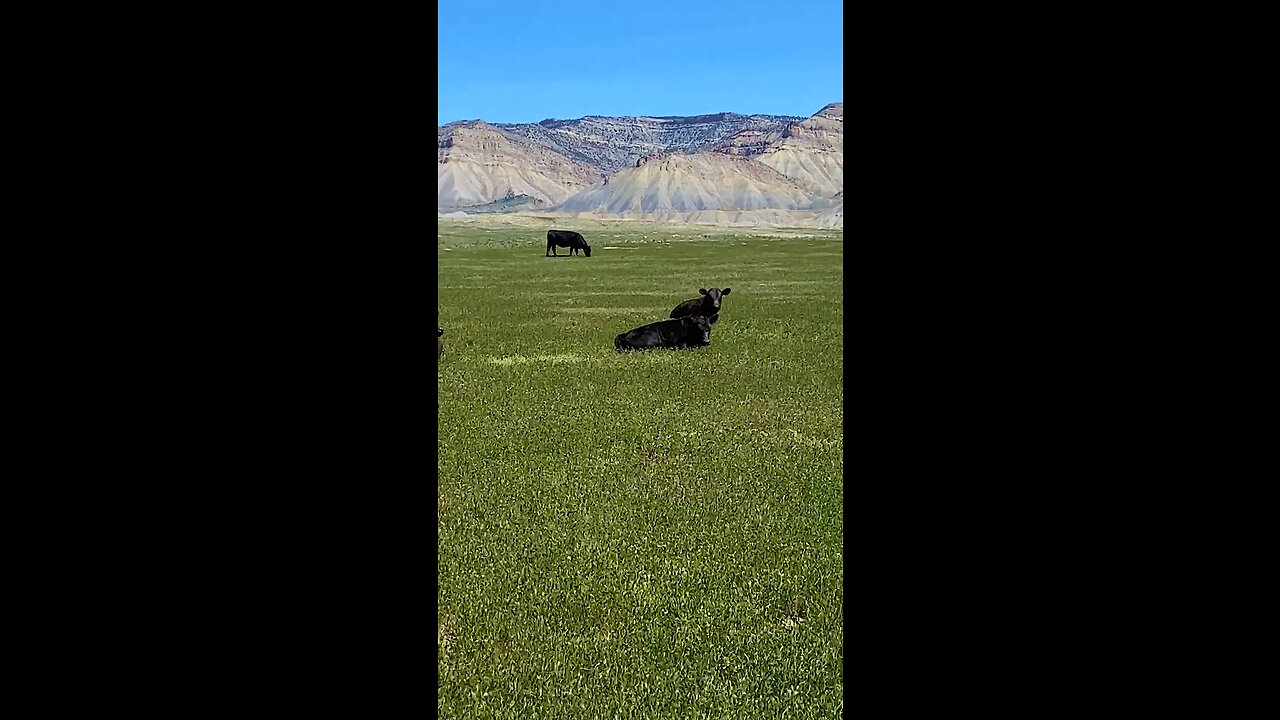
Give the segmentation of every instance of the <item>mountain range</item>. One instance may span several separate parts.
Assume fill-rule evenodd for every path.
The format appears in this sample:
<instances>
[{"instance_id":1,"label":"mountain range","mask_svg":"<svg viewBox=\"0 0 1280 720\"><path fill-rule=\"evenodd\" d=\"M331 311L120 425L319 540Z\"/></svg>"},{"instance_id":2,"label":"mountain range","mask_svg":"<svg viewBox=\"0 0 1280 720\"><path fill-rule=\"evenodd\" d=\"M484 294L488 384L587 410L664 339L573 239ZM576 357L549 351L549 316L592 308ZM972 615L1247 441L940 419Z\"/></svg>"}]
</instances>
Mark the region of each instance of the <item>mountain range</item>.
<instances>
[{"instance_id":1,"label":"mountain range","mask_svg":"<svg viewBox=\"0 0 1280 720\"><path fill-rule=\"evenodd\" d=\"M438 127L438 213L535 212L540 215L612 217L696 223L843 227L843 102L835 102L809 117L724 113L687 117L589 117L521 124L457 121Z\"/></svg>"}]
</instances>

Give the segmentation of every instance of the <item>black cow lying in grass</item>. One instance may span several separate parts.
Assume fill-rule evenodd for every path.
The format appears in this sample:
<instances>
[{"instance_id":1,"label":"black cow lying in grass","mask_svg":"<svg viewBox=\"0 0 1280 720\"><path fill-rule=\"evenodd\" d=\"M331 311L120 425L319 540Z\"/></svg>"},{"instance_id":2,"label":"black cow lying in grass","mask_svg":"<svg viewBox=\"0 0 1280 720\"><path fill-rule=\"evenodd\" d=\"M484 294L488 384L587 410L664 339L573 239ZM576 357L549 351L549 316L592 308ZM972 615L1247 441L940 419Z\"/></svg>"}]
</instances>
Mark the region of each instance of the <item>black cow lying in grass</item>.
<instances>
[{"instance_id":1,"label":"black cow lying in grass","mask_svg":"<svg viewBox=\"0 0 1280 720\"><path fill-rule=\"evenodd\" d=\"M574 255L578 250L582 250L586 257L591 257L591 248L580 233L573 231L556 230L552 229L547 232L547 256L559 257L555 251L555 247L565 247L570 248L570 256Z\"/></svg>"},{"instance_id":2,"label":"black cow lying in grass","mask_svg":"<svg viewBox=\"0 0 1280 720\"><path fill-rule=\"evenodd\" d=\"M670 314L670 318L676 318L694 315L701 315L707 317L712 325L717 321L722 302L721 297L729 295L732 289L728 288L721 290L713 289L698 289L701 297L687 300L676 306Z\"/></svg>"},{"instance_id":3,"label":"black cow lying in grass","mask_svg":"<svg viewBox=\"0 0 1280 720\"><path fill-rule=\"evenodd\" d=\"M661 348L677 349L706 346L710 344L711 327L707 317L696 315L650 323L618 335L615 339L615 349L620 352L645 350Z\"/></svg>"},{"instance_id":4,"label":"black cow lying in grass","mask_svg":"<svg viewBox=\"0 0 1280 720\"><path fill-rule=\"evenodd\" d=\"M438 362L442 356L443 352L443 341L439 339L443 334L443 328L438 326Z\"/></svg>"}]
</instances>

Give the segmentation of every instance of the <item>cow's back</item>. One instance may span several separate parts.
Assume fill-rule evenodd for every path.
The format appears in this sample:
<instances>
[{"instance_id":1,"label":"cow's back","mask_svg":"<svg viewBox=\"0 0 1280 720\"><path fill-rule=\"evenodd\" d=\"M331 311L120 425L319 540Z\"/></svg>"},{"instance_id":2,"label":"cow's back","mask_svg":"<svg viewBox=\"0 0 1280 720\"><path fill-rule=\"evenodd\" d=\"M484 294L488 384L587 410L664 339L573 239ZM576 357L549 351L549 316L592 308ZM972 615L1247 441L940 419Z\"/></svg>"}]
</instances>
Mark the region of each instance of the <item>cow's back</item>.
<instances>
[{"instance_id":1,"label":"cow's back","mask_svg":"<svg viewBox=\"0 0 1280 720\"><path fill-rule=\"evenodd\" d=\"M548 241L560 243L579 242L585 242L585 240L579 232L573 231L557 230L553 229L548 231L547 235Z\"/></svg>"},{"instance_id":2,"label":"cow's back","mask_svg":"<svg viewBox=\"0 0 1280 720\"><path fill-rule=\"evenodd\" d=\"M687 300L676 306L670 314L670 318L677 318L692 315L702 307L702 298Z\"/></svg>"},{"instance_id":3,"label":"cow's back","mask_svg":"<svg viewBox=\"0 0 1280 720\"><path fill-rule=\"evenodd\" d=\"M701 337L701 333L696 324L685 318L658 321L641 326L615 337L615 349L622 351L629 349L639 350L661 348L676 349L686 347L698 347L706 344Z\"/></svg>"},{"instance_id":4,"label":"cow's back","mask_svg":"<svg viewBox=\"0 0 1280 720\"><path fill-rule=\"evenodd\" d=\"M629 349L646 349L662 346L665 340L665 334L660 326L668 320L651 323L633 329L618 335L615 339L615 349L622 351Z\"/></svg>"}]
</instances>

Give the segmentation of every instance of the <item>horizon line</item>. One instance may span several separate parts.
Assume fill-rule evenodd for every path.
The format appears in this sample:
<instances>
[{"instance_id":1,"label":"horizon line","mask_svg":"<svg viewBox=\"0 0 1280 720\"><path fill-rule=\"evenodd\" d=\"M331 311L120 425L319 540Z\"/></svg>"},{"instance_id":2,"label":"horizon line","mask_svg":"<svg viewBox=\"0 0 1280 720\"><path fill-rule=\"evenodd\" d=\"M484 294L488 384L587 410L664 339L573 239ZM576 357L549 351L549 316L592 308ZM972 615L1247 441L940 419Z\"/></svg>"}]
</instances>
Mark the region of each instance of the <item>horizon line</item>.
<instances>
[{"instance_id":1,"label":"horizon line","mask_svg":"<svg viewBox=\"0 0 1280 720\"><path fill-rule=\"evenodd\" d=\"M477 122L483 122L494 125L535 125L548 122L568 122L590 118L601 118L620 119L624 118L643 119L677 119L729 114L745 117L762 116L773 117L806 118L812 117L822 110L832 105L844 103L842 99L827 103L816 110L806 115L796 114L783 114L759 112L744 113L730 110L705 113L696 113L685 115L668 115L634 114L611 115L589 114L576 117L549 117L534 121L517 122L493 120L487 120L481 117L451 120L437 126L442 127L456 123Z\"/></svg>"}]
</instances>

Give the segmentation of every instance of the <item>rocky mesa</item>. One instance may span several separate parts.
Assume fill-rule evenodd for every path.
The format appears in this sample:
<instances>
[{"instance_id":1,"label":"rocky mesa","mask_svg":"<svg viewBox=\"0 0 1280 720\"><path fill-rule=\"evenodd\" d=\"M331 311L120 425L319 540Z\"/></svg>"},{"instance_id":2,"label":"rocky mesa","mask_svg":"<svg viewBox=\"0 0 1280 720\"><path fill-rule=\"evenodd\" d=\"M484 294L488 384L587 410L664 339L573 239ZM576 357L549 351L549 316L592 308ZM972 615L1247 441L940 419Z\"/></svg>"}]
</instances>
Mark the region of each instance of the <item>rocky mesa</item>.
<instances>
[{"instance_id":1,"label":"rocky mesa","mask_svg":"<svg viewBox=\"0 0 1280 720\"><path fill-rule=\"evenodd\" d=\"M687 155L671 154L638 160L636 167L619 171L604 184L572 196L552 210L566 212L587 212L628 215L687 213L709 210L748 210L771 209L794 210L808 207L813 200L803 187L780 173L749 158L708 152Z\"/></svg>"},{"instance_id":2,"label":"rocky mesa","mask_svg":"<svg viewBox=\"0 0 1280 720\"><path fill-rule=\"evenodd\" d=\"M589 117L573 121L548 120L534 125L493 125L480 121L452 123L439 129L438 209L471 212L535 211L576 216L588 215L721 224L789 224L843 228L843 102L835 102L807 118L724 113L686 118Z\"/></svg>"},{"instance_id":3,"label":"rocky mesa","mask_svg":"<svg viewBox=\"0 0 1280 720\"><path fill-rule=\"evenodd\" d=\"M761 163L796 181L822 197L829 198L843 192L843 102L829 104L807 120L789 124L776 141L768 144L755 158Z\"/></svg>"},{"instance_id":4,"label":"rocky mesa","mask_svg":"<svg viewBox=\"0 0 1280 720\"><path fill-rule=\"evenodd\" d=\"M555 204L603 180L604 174L596 169L522 137L481 121L452 123L438 129L438 209L478 206L524 195L536 205Z\"/></svg>"}]
</instances>

